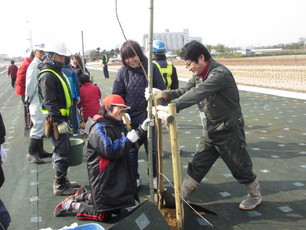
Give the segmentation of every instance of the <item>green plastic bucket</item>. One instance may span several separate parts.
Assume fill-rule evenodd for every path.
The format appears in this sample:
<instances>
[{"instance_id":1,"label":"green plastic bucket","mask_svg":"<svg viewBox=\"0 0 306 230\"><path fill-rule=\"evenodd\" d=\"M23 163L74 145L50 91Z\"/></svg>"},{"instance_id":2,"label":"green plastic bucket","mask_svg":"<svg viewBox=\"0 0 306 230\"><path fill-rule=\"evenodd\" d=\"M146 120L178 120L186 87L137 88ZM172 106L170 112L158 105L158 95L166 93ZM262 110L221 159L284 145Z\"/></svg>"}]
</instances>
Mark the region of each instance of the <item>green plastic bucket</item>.
<instances>
[{"instance_id":1,"label":"green plastic bucket","mask_svg":"<svg viewBox=\"0 0 306 230\"><path fill-rule=\"evenodd\" d=\"M83 161L83 151L84 141L81 139L70 139L70 159L69 166L73 166L80 165Z\"/></svg>"}]
</instances>

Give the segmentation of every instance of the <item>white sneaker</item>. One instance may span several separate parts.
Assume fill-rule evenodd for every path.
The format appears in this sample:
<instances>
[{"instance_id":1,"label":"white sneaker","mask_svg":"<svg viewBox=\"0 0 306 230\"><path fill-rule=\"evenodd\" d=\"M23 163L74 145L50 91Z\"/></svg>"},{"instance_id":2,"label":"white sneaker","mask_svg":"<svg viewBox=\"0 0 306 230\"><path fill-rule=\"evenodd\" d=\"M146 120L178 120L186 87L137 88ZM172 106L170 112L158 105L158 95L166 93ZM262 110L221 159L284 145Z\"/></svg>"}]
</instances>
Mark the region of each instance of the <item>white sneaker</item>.
<instances>
[{"instance_id":1,"label":"white sneaker","mask_svg":"<svg viewBox=\"0 0 306 230\"><path fill-rule=\"evenodd\" d=\"M153 180L153 187L156 191L157 189L157 177L154 177Z\"/></svg>"},{"instance_id":2,"label":"white sneaker","mask_svg":"<svg viewBox=\"0 0 306 230\"><path fill-rule=\"evenodd\" d=\"M141 180L140 179L136 179L137 189L139 188L141 184Z\"/></svg>"}]
</instances>

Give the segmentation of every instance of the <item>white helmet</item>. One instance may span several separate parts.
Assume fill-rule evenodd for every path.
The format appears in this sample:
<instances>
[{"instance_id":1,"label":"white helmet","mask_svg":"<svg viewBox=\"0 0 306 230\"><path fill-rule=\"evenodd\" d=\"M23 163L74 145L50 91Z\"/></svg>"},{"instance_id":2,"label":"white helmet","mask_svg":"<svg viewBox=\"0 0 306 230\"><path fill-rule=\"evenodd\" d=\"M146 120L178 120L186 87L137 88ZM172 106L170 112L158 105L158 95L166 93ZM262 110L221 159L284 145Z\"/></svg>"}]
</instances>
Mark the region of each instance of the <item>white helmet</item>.
<instances>
[{"instance_id":1,"label":"white helmet","mask_svg":"<svg viewBox=\"0 0 306 230\"><path fill-rule=\"evenodd\" d=\"M35 45L34 45L33 49L34 51L39 50L40 52L40 50L44 51L45 49L45 44L43 43Z\"/></svg>"},{"instance_id":2,"label":"white helmet","mask_svg":"<svg viewBox=\"0 0 306 230\"><path fill-rule=\"evenodd\" d=\"M64 56L68 56L71 54L69 54L67 49L65 43L59 43L52 45L48 46L48 44L44 50L46 53L51 52Z\"/></svg>"}]
</instances>

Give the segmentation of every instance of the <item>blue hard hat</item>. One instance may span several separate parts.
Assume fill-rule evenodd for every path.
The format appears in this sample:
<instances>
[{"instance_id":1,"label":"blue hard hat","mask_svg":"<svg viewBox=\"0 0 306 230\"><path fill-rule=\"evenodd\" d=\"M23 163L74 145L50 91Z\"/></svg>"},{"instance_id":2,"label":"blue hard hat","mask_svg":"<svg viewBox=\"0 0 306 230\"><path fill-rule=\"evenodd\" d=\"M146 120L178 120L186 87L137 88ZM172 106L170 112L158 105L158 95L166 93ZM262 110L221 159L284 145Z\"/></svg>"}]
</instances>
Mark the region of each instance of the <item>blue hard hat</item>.
<instances>
[{"instance_id":1,"label":"blue hard hat","mask_svg":"<svg viewBox=\"0 0 306 230\"><path fill-rule=\"evenodd\" d=\"M160 53L165 52L166 52L166 46L164 42L160 40L154 40L153 43L152 48L153 46L152 52Z\"/></svg>"}]
</instances>

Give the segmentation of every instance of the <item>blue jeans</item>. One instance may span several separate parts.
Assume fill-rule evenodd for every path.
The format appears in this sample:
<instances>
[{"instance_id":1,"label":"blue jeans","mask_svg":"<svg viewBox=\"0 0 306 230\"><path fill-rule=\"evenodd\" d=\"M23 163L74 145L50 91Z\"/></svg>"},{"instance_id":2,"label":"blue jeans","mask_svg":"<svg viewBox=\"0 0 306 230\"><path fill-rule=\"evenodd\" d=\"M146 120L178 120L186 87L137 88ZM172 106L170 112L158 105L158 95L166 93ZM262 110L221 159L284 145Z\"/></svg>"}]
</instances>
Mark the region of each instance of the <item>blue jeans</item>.
<instances>
[{"instance_id":1,"label":"blue jeans","mask_svg":"<svg viewBox=\"0 0 306 230\"><path fill-rule=\"evenodd\" d=\"M130 149L129 153L131 161L134 174L136 179L139 179L140 176L138 172L138 155L139 149L138 149L134 147ZM157 173L157 166L156 164L157 160L156 141L155 127L152 127L152 151L153 169L153 177L156 177ZM148 157L148 143L147 139L144 143L145 150Z\"/></svg>"},{"instance_id":2,"label":"blue jeans","mask_svg":"<svg viewBox=\"0 0 306 230\"><path fill-rule=\"evenodd\" d=\"M72 103L70 118L69 116L70 123L73 129L73 134L79 134L80 130L80 117L79 112L77 108L77 98L73 98L73 105Z\"/></svg>"}]
</instances>

